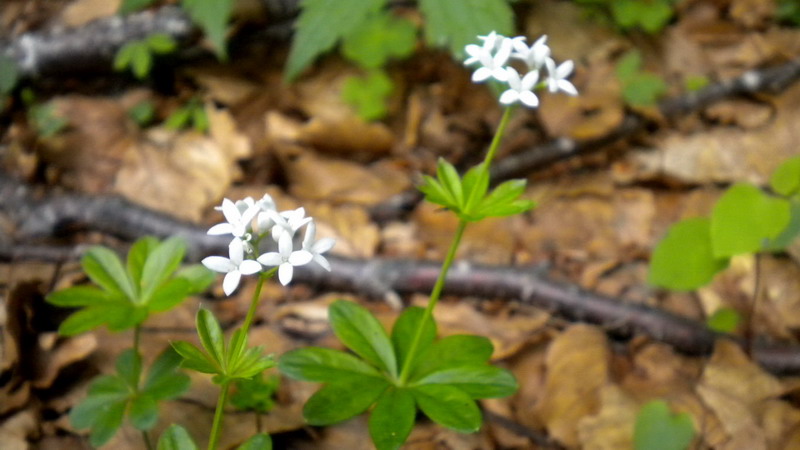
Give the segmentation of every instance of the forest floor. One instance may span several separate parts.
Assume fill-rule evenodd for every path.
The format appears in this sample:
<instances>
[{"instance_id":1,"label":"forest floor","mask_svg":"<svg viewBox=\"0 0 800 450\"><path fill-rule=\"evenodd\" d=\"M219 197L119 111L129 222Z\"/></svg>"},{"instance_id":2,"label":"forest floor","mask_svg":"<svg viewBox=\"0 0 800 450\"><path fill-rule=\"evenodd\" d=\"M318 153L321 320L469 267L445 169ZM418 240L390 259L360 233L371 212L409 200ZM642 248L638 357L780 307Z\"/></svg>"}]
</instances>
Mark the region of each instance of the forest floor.
<instances>
[{"instance_id":1,"label":"forest floor","mask_svg":"<svg viewBox=\"0 0 800 450\"><path fill-rule=\"evenodd\" d=\"M516 5L518 31L531 42L545 33L557 59L577 62L573 81L580 96L543 95L540 109L516 111L499 151L498 161L539 161L514 173L529 179L525 197L538 202L535 211L508 218L487 220L468 228L457 259L554 280L567 292L588 292L627 305L640 305L688 318L702 328L706 319L723 306L737 310L744 320L734 335L789 345L795 364L800 353L800 251L739 257L709 285L692 292L667 292L647 284L650 254L671 224L685 218L706 215L727 187L740 181L767 187L771 172L784 160L800 154L800 84L721 96L706 104L693 103L685 83L700 76L713 86L800 58L800 29L776 23L773 3L752 0L680 1L675 19L660 34L622 33L587 15L575 2L546 0ZM223 200L272 195L281 210L303 206L318 224L318 235L338 240L332 254L345 260L442 261L457 222L454 216L416 198L405 210L389 202L412 191L442 156L462 168L480 161L502 112L489 88L471 83L469 71L444 52L420 46L412 58L389 68L395 87L385 120L364 123L339 95L345 78L359 72L336 56L325 57L293 84L284 84L282 72L290 42L264 38L232 43L230 62L222 64L202 49L159 67L145 83L117 73L49 76L27 81L39 102L47 102L66 126L49 137L36 132L19 101L1 115L0 154L4 170L40 200L75 194L103 197L116 194L139 206L205 229L222 218L213 208ZM732 339L719 338L709 354L690 354L656 331L619 339L612 318L579 322L567 307L540 308L541 304L483 295L447 295L435 312L441 336L464 333L489 336L495 348L493 362L514 372L521 386L514 396L480 403L489 418L478 434L459 434L420 419L407 448L630 448L637 411L650 400L664 399L673 411L690 413L697 433L691 448L800 449L800 371L775 374ZM84 397L91 377L112 371L115 358L130 343L130 334L102 330L64 339L54 332L64 315L42 301L49 291L85 282L76 256L90 244L105 244L124 252L133 239L91 226L27 234L5 195L2 213L4 263L0 265L0 448L88 449L86 431L73 429L66 413ZM357 288L330 287L324 276L308 283L288 287L267 283L251 341L278 355L306 344L342 348L328 326L326 307L339 297L357 300L389 326L399 313L396 305ZM365 416L334 426L313 428L304 423L301 407L317 386L283 378L273 410L263 417L230 409L220 447L229 449L261 429L272 434L278 448L371 449ZM229 330L243 320L256 283L246 280L234 295L225 297L219 279L211 291L145 323L141 351L149 362L173 340L196 340L194 316L200 304L212 309ZM69 2L4 2L0 9L0 28L17 34L46 25L79 25L105 10L93 0ZM154 436L171 423L182 423L204 447L218 392L207 375L193 374L190 392L166 404ZM645 69L667 82L663 98L677 100L643 108L626 105L614 67L631 48L640 50ZM209 132L167 129L158 122L192 99L199 99L208 118ZM157 120L143 128L127 112L145 99L154 105ZM106 448L143 448L139 432L126 426ZM404 305L425 305L427 293L399 290Z\"/></svg>"}]
</instances>

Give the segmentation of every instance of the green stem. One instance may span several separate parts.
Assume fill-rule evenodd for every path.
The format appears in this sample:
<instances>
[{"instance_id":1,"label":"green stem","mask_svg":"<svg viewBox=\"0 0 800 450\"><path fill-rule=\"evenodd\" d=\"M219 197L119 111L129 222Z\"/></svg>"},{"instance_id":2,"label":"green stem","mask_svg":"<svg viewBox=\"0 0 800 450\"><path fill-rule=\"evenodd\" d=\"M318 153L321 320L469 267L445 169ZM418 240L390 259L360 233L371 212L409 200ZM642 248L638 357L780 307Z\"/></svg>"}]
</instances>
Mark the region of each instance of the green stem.
<instances>
[{"instance_id":1,"label":"green stem","mask_svg":"<svg viewBox=\"0 0 800 450\"><path fill-rule=\"evenodd\" d=\"M217 403L214 417L209 439L208 450L215 450L219 440L222 421L224 413L224 409L227 399L230 381L225 381L221 386L220 394Z\"/></svg>"},{"instance_id":2,"label":"green stem","mask_svg":"<svg viewBox=\"0 0 800 450\"><path fill-rule=\"evenodd\" d=\"M414 360L418 351L424 325L429 320L431 320L433 311L441 295L448 272L455 258L456 252L459 246L468 222L463 219L459 221L458 226L439 275L432 290L428 304L424 312L422 320L415 334L402 368L399 380L400 385L404 385L410 373L411 366L410 362Z\"/></svg>"},{"instance_id":3,"label":"green stem","mask_svg":"<svg viewBox=\"0 0 800 450\"><path fill-rule=\"evenodd\" d=\"M511 114L513 110L513 105L505 108L503 115L491 143L484 160L486 170L488 170L494 158L507 126L510 120Z\"/></svg>"},{"instance_id":4,"label":"green stem","mask_svg":"<svg viewBox=\"0 0 800 450\"><path fill-rule=\"evenodd\" d=\"M149 433L145 430L141 430L141 433L146 446L147 450L154 450L154 447L150 438Z\"/></svg>"},{"instance_id":5,"label":"green stem","mask_svg":"<svg viewBox=\"0 0 800 450\"><path fill-rule=\"evenodd\" d=\"M134 327L133 340L133 348L134 351L138 356L139 352L139 345L141 334L141 326L142 325L138 324Z\"/></svg>"},{"instance_id":6,"label":"green stem","mask_svg":"<svg viewBox=\"0 0 800 450\"><path fill-rule=\"evenodd\" d=\"M264 276L259 276L257 285L250 305L244 322L242 326L242 329L245 334L248 334L250 326L251 326L253 321L259 301L262 289L266 275ZM268 272L269 275L271 272Z\"/></svg>"}]
</instances>

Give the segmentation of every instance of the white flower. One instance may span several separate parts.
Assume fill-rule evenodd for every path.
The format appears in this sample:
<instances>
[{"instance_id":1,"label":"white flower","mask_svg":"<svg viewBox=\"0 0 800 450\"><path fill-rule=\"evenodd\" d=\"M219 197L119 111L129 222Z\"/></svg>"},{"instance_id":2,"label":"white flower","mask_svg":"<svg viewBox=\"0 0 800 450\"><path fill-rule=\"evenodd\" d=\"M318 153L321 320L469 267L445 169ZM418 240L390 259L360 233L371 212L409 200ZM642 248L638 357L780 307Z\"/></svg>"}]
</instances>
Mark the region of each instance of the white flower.
<instances>
[{"instance_id":1,"label":"white flower","mask_svg":"<svg viewBox=\"0 0 800 450\"><path fill-rule=\"evenodd\" d=\"M560 90L570 95L579 95L575 86L569 81L565 78L572 73L575 64L570 60L565 61L557 67L554 60L548 57L545 62L547 67L548 73L547 85L550 92L555 93Z\"/></svg>"},{"instance_id":2,"label":"white flower","mask_svg":"<svg viewBox=\"0 0 800 450\"><path fill-rule=\"evenodd\" d=\"M539 70L545 65L551 51L549 47L546 43L547 36L543 35L528 48L523 41L517 40L513 40L514 51L511 55L512 58L516 58L522 60L527 65L530 70Z\"/></svg>"},{"instance_id":3,"label":"white flower","mask_svg":"<svg viewBox=\"0 0 800 450\"><path fill-rule=\"evenodd\" d=\"M231 234L236 237L245 240L249 240L248 229L253 219L259 211L252 198L248 197L235 203L225 197L221 207L215 208L221 210L227 222L222 223L212 226L208 231L208 235L214 235Z\"/></svg>"},{"instance_id":4,"label":"white flower","mask_svg":"<svg viewBox=\"0 0 800 450\"><path fill-rule=\"evenodd\" d=\"M293 267L304 265L311 261L313 257L311 253L307 250L302 249L297 251L293 249L292 235L288 232L282 232L278 240L278 252L269 252L258 257L258 262L266 266L278 266L278 276L279 280L284 286L288 285L292 278L293 274Z\"/></svg>"},{"instance_id":5,"label":"white flower","mask_svg":"<svg viewBox=\"0 0 800 450\"><path fill-rule=\"evenodd\" d=\"M305 217L305 209L301 207L294 210L286 211L279 213L272 211L267 212L268 216L274 224L272 227L272 236L274 241L278 242L284 232L289 233L292 237L296 231L304 225L313 219L310 217Z\"/></svg>"},{"instance_id":6,"label":"white flower","mask_svg":"<svg viewBox=\"0 0 800 450\"><path fill-rule=\"evenodd\" d=\"M335 240L331 238L324 238L318 241L315 241L315 224L312 220L307 227L302 246L303 250L308 251L312 256L313 260L326 270L331 271L330 263L327 260L322 254L330 250L335 245Z\"/></svg>"},{"instance_id":7,"label":"white flower","mask_svg":"<svg viewBox=\"0 0 800 450\"><path fill-rule=\"evenodd\" d=\"M254 231L259 234L264 233L272 227L274 223L270 217L270 212L277 213L277 210L275 202L269 194L265 194L262 198L255 203L258 209Z\"/></svg>"},{"instance_id":8,"label":"white flower","mask_svg":"<svg viewBox=\"0 0 800 450\"><path fill-rule=\"evenodd\" d=\"M528 72L525 76L521 78L518 72L512 67L506 67L509 89L501 94L499 101L503 104L510 105L519 101L532 108L538 107L539 101L537 97L534 93L533 89L538 81L539 76L539 72L535 70Z\"/></svg>"},{"instance_id":9,"label":"white flower","mask_svg":"<svg viewBox=\"0 0 800 450\"><path fill-rule=\"evenodd\" d=\"M488 35L484 37L478 36L484 41L482 46L471 44L466 46L465 50L469 56L465 61L465 65L471 65L477 63L481 65L472 75L472 81L477 82L481 82L491 78L501 81L506 81L506 77L505 66L511 54L513 44L512 40L492 32Z\"/></svg>"},{"instance_id":10,"label":"white flower","mask_svg":"<svg viewBox=\"0 0 800 450\"><path fill-rule=\"evenodd\" d=\"M209 269L217 272L226 273L223 282L223 290L226 295L231 295L238 285L242 275L250 275L262 271L262 266L257 261L251 260L244 260L244 250L242 241L236 237L229 245L229 258L225 258L220 256L210 256L203 259L201 263Z\"/></svg>"}]
</instances>

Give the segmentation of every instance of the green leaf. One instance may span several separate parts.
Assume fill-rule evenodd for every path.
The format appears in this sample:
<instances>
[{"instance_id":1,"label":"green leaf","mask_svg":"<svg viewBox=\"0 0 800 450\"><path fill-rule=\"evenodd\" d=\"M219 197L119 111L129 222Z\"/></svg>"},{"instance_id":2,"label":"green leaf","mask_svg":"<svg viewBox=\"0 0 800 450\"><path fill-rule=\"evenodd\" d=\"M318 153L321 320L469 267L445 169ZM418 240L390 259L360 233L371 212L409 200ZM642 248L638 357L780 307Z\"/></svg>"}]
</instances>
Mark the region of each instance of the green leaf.
<instances>
[{"instance_id":1,"label":"green leaf","mask_svg":"<svg viewBox=\"0 0 800 450\"><path fill-rule=\"evenodd\" d=\"M131 107L127 112L129 117L141 127L149 125L153 120L155 116L155 108L152 101L144 100Z\"/></svg>"},{"instance_id":2,"label":"green leaf","mask_svg":"<svg viewBox=\"0 0 800 450\"><path fill-rule=\"evenodd\" d=\"M683 450L689 448L695 434L694 426L691 416L686 413L672 415L668 406L663 400L654 400L642 407L637 416L634 434L634 448L638 450Z\"/></svg>"},{"instance_id":3,"label":"green leaf","mask_svg":"<svg viewBox=\"0 0 800 450\"><path fill-rule=\"evenodd\" d=\"M209 126L209 121L206 112L204 108L201 104L199 104L192 109L192 121L194 130L200 133L204 133L208 130Z\"/></svg>"},{"instance_id":4,"label":"green leaf","mask_svg":"<svg viewBox=\"0 0 800 450\"><path fill-rule=\"evenodd\" d=\"M371 439L378 450L391 449L398 449L405 442L413 428L416 414L416 408L414 398L409 389L390 387L379 398L375 407L372 411L369 418L369 428Z\"/></svg>"},{"instance_id":5,"label":"green leaf","mask_svg":"<svg viewBox=\"0 0 800 450\"><path fill-rule=\"evenodd\" d=\"M78 311L69 316L59 327L58 333L64 336L73 336L96 328L106 323L110 320L121 317L129 310L123 305L113 304L103 305L92 305Z\"/></svg>"},{"instance_id":6,"label":"green leaf","mask_svg":"<svg viewBox=\"0 0 800 450\"><path fill-rule=\"evenodd\" d=\"M800 233L800 201L796 200L792 200L790 203L790 219L789 223L783 231L775 238L769 241L769 243L765 245L765 250L770 251L782 251L790 245Z\"/></svg>"},{"instance_id":7,"label":"green leaf","mask_svg":"<svg viewBox=\"0 0 800 450\"><path fill-rule=\"evenodd\" d=\"M439 157L437 164L437 178L448 194L448 197L453 201L453 211L460 212L464 203L463 187L462 186L461 180L454 166L448 162L443 158Z\"/></svg>"},{"instance_id":8,"label":"green leaf","mask_svg":"<svg viewBox=\"0 0 800 450\"><path fill-rule=\"evenodd\" d=\"M149 370L148 375L142 388L142 392L157 400L166 400L175 398L187 391L190 383L189 377L181 373L177 370L183 358L171 347L167 347L154 362Z\"/></svg>"},{"instance_id":9,"label":"green leaf","mask_svg":"<svg viewBox=\"0 0 800 450\"><path fill-rule=\"evenodd\" d=\"M81 261L83 270L93 282L110 292L123 294L130 300L136 299L136 291L120 259L114 252L107 248L99 246L94 246L84 256Z\"/></svg>"},{"instance_id":10,"label":"green leaf","mask_svg":"<svg viewBox=\"0 0 800 450\"><path fill-rule=\"evenodd\" d=\"M365 77L348 77L345 81L342 87L342 99L348 104L356 109L357 113L362 120L369 121L381 119L387 115L387 101L394 88L394 84L385 72L381 70L373 70Z\"/></svg>"},{"instance_id":11,"label":"green leaf","mask_svg":"<svg viewBox=\"0 0 800 450\"><path fill-rule=\"evenodd\" d=\"M372 366L352 355L336 350L317 347L306 347L285 353L280 359L278 367L281 372L294 379L317 382L335 382L342 379L364 376L381 377L380 373Z\"/></svg>"},{"instance_id":12,"label":"green leaf","mask_svg":"<svg viewBox=\"0 0 800 450\"><path fill-rule=\"evenodd\" d=\"M208 269L204 266L200 264L196 264L192 265L186 266L178 270L175 276L187 280L189 283L189 294L196 294L204 291L216 280L216 273Z\"/></svg>"},{"instance_id":13,"label":"green leaf","mask_svg":"<svg viewBox=\"0 0 800 450\"><path fill-rule=\"evenodd\" d=\"M756 187L748 184L735 184L719 200L713 210L711 218L711 237L713 253L718 257L733 256L739 254L756 252L762 250L769 239L775 238L786 228L790 221L790 204L786 199L772 197L766 194Z\"/></svg>"},{"instance_id":14,"label":"green leaf","mask_svg":"<svg viewBox=\"0 0 800 450\"><path fill-rule=\"evenodd\" d=\"M191 17L192 21L201 28L211 43L218 58L221 60L227 59L225 40L226 29L231 15L233 0L182 0L181 4L184 10Z\"/></svg>"},{"instance_id":15,"label":"green leaf","mask_svg":"<svg viewBox=\"0 0 800 450\"><path fill-rule=\"evenodd\" d=\"M329 306L329 318L334 332L342 343L364 359L385 371L392 377L397 377L397 360L390 340L380 322L365 308L353 302L342 300L337 300Z\"/></svg>"},{"instance_id":16,"label":"green leaf","mask_svg":"<svg viewBox=\"0 0 800 450\"><path fill-rule=\"evenodd\" d=\"M159 245L159 240L152 236L147 236L137 240L131 247L127 256L127 271L135 287L141 288L141 284L142 272L146 261L151 252Z\"/></svg>"},{"instance_id":17,"label":"green leaf","mask_svg":"<svg viewBox=\"0 0 800 450\"><path fill-rule=\"evenodd\" d=\"M72 424L75 428L91 428L90 443L94 446L98 447L110 440L122 424L130 393L129 388L124 380L118 376L106 376L97 377L90 385L87 397L70 411L69 417Z\"/></svg>"},{"instance_id":18,"label":"green leaf","mask_svg":"<svg viewBox=\"0 0 800 450\"><path fill-rule=\"evenodd\" d=\"M191 109L187 107L181 107L176 110L165 120L164 124L165 128L172 130L178 130L184 128L188 123L191 116Z\"/></svg>"},{"instance_id":19,"label":"green leaf","mask_svg":"<svg viewBox=\"0 0 800 450\"><path fill-rule=\"evenodd\" d=\"M458 1L420 0L419 7L425 17L425 33L428 44L432 46L447 47L454 56L460 60L465 57L464 49L466 45L478 42L477 36L487 34L492 31L508 36L514 33L513 12L507 0L464 0Z\"/></svg>"},{"instance_id":20,"label":"green leaf","mask_svg":"<svg viewBox=\"0 0 800 450\"><path fill-rule=\"evenodd\" d=\"M415 400L422 411L433 421L443 426L465 433L471 433L477 431L480 427L482 420L480 411L474 400L465 392L453 386L438 384L417 385L412 390Z\"/></svg>"},{"instance_id":21,"label":"green leaf","mask_svg":"<svg viewBox=\"0 0 800 450\"><path fill-rule=\"evenodd\" d=\"M651 34L659 33L669 23L673 16L674 12L669 0L653 0L647 5L643 4L642 13L639 18L639 26L645 31Z\"/></svg>"},{"instance_id":22,"label":"green leaf","mask_svg":"<svg viewBox=\"0 0 800 450\"><path fill-rule=\"evenodd\" d=\"M477 205L484 200L489 184L489 173L484 163L480 163L467 171L462 180L462 185L465 201L463 207L463 213L469 215L474 213Z\"/></svg>"},{"instance_id":23,"label":"green leaf","mask_svg":"<svg viewBox=\"0 0 800 450\"><path fill-rule=\"evenodd\" d=\"M260 433L251 437L236 449L239 450L272 450L272 442L271 438L268 434L264 433Z\"/></svg>"},{"instance_id":24,"label":"green leaf","mask_svg":"<svg viewBox=\"0 0 800 450\"><path fill-rule=\"evenodd\" d=\"M127 403L126 401L119 401L107 405L103 410L103 414L99 416L97 420L92 425L89 443L95 447L99 447L109 441L121 426L123 421Z\"/></svg>"},{"instance_id":25,"label":"green leaf","mask_svg":"<svg viewBox=\"0 0 800 450\"><path fill-rule=\"evenodd\" d=\"M457 208L457 205L449 193L439 181L432 177L427 175L423 175L423 184L418 188L425 196L428 202L446 207L452 209Z\"/></svg>"},{"instance_id":26,"label":"green leaf","mask_svg":"<svg viewBox=\"0 0 800 450\"><path fill-rule=\"evenodd\" d=\"M715 257L712 251L710 228L711 221L706 218L692 218L674 224L653 252L649 268L648 283L669 289L686 291L698 288L710 282L716 274L728 266L728 258Z\"/></svg>"},{"instance_id":27,"label":"green leaf","mask_svg":"<svg viewBox=\"0 0 800 450\"><path fill-rule=\"evenodd\" d=\"M196 317L196 326L201 343L203 347L211 358L223 369L226 363L224 338L219 324L213 314L205 308L200 308Z\"/></svg>"},{"instance_id":28,"label":"green leaf","mask_svg":"<svg viewBox=\"0 0 800 450\"><path fill-rule=\"evenodd\" d=\"M186 248L186 245L183 239L178 237L172 237L159 244L157 247L150 252L143 267L141 276L142 298L147 300L152 294L165 280L169 278L178 267L184 256Z\"/></svg>"},{"instance_id":29,"label":"green leaf","mask_svg":"<svg viewBox=\"0 0 800 450\"><path fill-rule=\"evenodd\" d=\"M666 83L658 75L643 72L638 75L627 82L623 84L623 99L629 104L635 106L652 106L656 104L658 100L667 90Z\"/></svg>"},{"instance_id":30,"label":"green leaf","mask_svg":"<svg viewBox=\"0 0 800 450\"><path fill-rule=\"evenodd\" d=\"M155 399L148 395L140 395L133 398L130 405L129 416L131 424L136 428L140 430L149 430L158 422L158 405Z\"/></svg>"},{"instance_id":31,"label":"green leaf","mask_svg":"<svg viewBox=\"0 0 800 450\"><path fill-rule=\"evenodd\" d=\"M128 386L132 391L137 388L141 373L142 367L141 356L132 349L128 349L121 353L116 361L115 366L116 370L120 377Z\"/></svg>"},{"instance_id":32,"label":"green leaf","mask_svg":"<svg viewBox=\"0 0 800 450\"><path fill-rule=\"evenodd\" d=\"M705 321L709 329L722 333L731 333L735 331L742 319L741 315L733 308L722 307L717 310Z\"/></svg>"},{"instance_id":33,"label":"green leaf","mask_svg":"<svg viewBox=\"0 0 800 450\"><path fill-rule=\"evenodd\" d=\"M800 155L784 161L773 173L770 180L770 184L773 190L778 194L785 196L790 196L796 193L800 190Z\"/></svg>"},{"instance_id":34,"label":"green leaf","mask_svg":"<svg viewBox=\"0 0 800 450\"><path fill-rule=\"evenodd\" d=\"M401 368L406 364L405 361L417 331L422 323L425 309L420 307L409 307L400 315L393 326L391 338L394 348L397 353L398 364ZM437 333L435 321L430 316L426 321L417 349L427 349L433 344ZM419 359L420 352L418 352L415 360ZM410 362L412 368L415 362Z\"/></svg>"},{"instance_id":35,"label":"green leaf","mask_svg":"<svg viewBox=\"0 0 800 450\"><path fill-rule=\"evenodd\" d=\"M386 4L386 0L306 0L301 3L302 10L296 24L296 31L285 69L285 79L289 81L293 80L319 56L333 48L342 37L350 33L362 24L371 14L382 10Z\"/></svg>"},{"instance_id":36,"label":"green leaf","mask_svg":"<svg viewBox=\"0 0 800 450\"><path fill-rule=\"evenodd\" d=\"M154 312L162 312L171 309L183 301L190 292L191 288L190 282L182 278L174 278L161 285L156 291L152 293L149 299L148 304L149 311Z\"/></svg>"},{"instance_id":37,"label":"green leaf","mask_svg":"<svg viewBox=\"0 0 800 450\"><path fill-rule=\"evenodd\" d=\"M634 78L642 67L642 56L640 51L636 50L631 50L624 54L617 63L615 70L618 78L624 83Z\"/></svg>"},{"instance_id":38,"label":"green leaf","mask_svg":"<svg viewBox=\"0 0 800 450\"><path fill-rule=\"evenodd\" d=\"M119 71L123 71L132 65L134 57L136 45L138 41L132 41L127 43L118 49L116 53L114 58L113 65L114 70Z\"/></svg>"},{"instance_id":39,"label":"green leaf","mask_svg":"<svg viewBox=\"0 0 800 450\"><path fill-rule=\"evenodd\" d=\"M197 371L202 373L215 374L223 373L221 367L207 355L199 349L190 343L183 341L176 341L171 343L174 350L184 359L181 363L181 367Z\"/></svg>"},{"instance_id":40,"label":"green leaf","mask_svg":"<svg viewBox=\"0 0 800 450\"><path fill-rule=\"evenodd\" d=\"M376 69L385 65L390 58L404 58L410 55L414 49L416 42L416 26L410 21L397 17L385 10L377 14L369 16L348 34L344 36L342 44L342 54L347 58L366 69Z\"/></svg>"},{"instance_id":41,"label":"green leaf","mask_svg":"<svg viewBox=\"0 0 800 450\"><path fill-rule=\"evenodd\" d=\"M233 364L228 371L228 377L233 378L251 378L269 368L274 367L275 363L271 355L263 355L263 348L259 346L247 349L243 355L237 360Z\"/></svg>"},{"instance_id":42,"label":"green leaf","mask_svg":"<svg viewBox=\"0 0 800 450\"><path fill-rule=\"evenodd\" d=\"M159 439L157 446L157 450L197 450L197 447L188 432L182 426L173 424L168 427L162 434Z\"/></svg>"},{"instance_id":43,"label":"green leaf","mask_svg":"<svg viewBox=\"0 0 800 450\"><path fill-rule=\"evenodd\" d=\"M267 413L273 409L275 405L275 396L280 384L280 377L276 375L271 375L265 379L263 374L259 374L254 377L249 379L238 379L233 382L234 389L230 399L231 404L239 410L244 411L253 411L263 414Z\"/></svg>"},{"instance_id":44,"label":"green leaf","mask_svg":"<svg viewBox=\"0 0 800 450\"><path fill-rule=\"evenodd\" d=\"M473 366L486 364L493 352L493 347L490 340L482 336L466 335L452 335L439 340L429 346L419 359L412 372L411 380L415 382L421 378L433 372L454 367L465 366Z\"/></svg>"},{"instance_id":45,"label":"green leaf","mask_svg":"<svg viewBox=\"0 0 800 450\"><path fill-rule=\"evenodd\" d=\"M10 57L4 54L0 56L0 94L10 94L16 86L20 76L19 70L16 62Z\"/></svg>"},{"instance_id":46,"label":"green leaf","mask_svg":"<svg viewBox=\"0 0 800 450\"><path fill-rule=\"evenodd\" d=\"M440 370L432 373L415 382L419 384L446 384L459 388L474 399L506 397L512 395L518 388L517 381L509 371L488 365L480 366L463 366Z\"/></svg>"},{"instance_id":47,"label":"green leaf","mask_svg":"<svg viewBox=\"0 0 800 450\"><path fill-rule=\"evenodd\" d=\"M308 399L304 407L303 414L309 424L318 426L334 424L351 418L363 412L373 404L389 385L385 379L365 376L352 378L325 385Z\"/></svg>"},{"instance_id":48,"label":"green leaf","mask_svg":"<svg viewBox=\"0 0 800 450\"><path fill-rule=\"evenodd\" d=\"M148 7L153 4L155 0L124 0L120 6L118 13L124 15L141 10Z\"/></svg>"},{"instance_id":49,"label":"green leaf","mask_svg":"<svg viewBox=\"0 0 800 450\"><path fill-rule=\"evenodd\" d=\"M138 41L130 44L132 47L131 52L132 52L130 68L135 77L139 79L144 79L149 73L152 67L153 62L152 55L148 46L144 41Z\"/></svg>"},{"instance_id":50,"label":"green leaf","mask_svg":"<svg viewBox=\"0 0 800 450\"><path fill-rule=\"evenodd\" d=\"M530 210L536 206L535 202L519 198L524 192L526 184L526 180L518 179L505 181L499 185L494 189L484 198L476 209L474 216L479 220L486 217L504 217L521 213Z\"/></svg>"},{"instance_id":51,"label":"green leaf","mask_svg":"<svg viewBox=\"0 0 800 450\"><path fill-rule=\"evenodd\" d=\"M118 297L116 299L113 295L94 286L75 286L55 292L47 296L46 301L51 304L62 307L72 307L91 306L106 305L122 299Z\"/></svg>"},{"instance_id":52,"label":"green leaf","mask_svg":"<svg viewBox=\"0 0 800 450\"><path fill-rule=\"evenodd\" d=\"M112 331L122 331L133 327L141 323L147 319L148 311L146 308L135 306L129 303L119 303L106 320L108 329Z\"/></svg>"},{"instance_id":53,"label":"green leaf","mask_svg":"<svg viewBox=\"0 0 800 450\"><path fill-rule=\"evenodd\" d=\"M710 84L710 81L708 77L703 75L689 75L684 81L684 86L687 91L692 92L696 92L704 88Z\"/></svg>"},{"instance_id":54,"label":"green leaf","mask_svg":"<svg viewBox=\"0 0 800 450\"><path fill-rule=\"evenodd\" d=\"M177 48L177 44L173 38L166 34L162 33L155 33L150 35L146 38L146 42L152 52L156 54L163 54L172 52Z\"/></svg>"}]
</instances>

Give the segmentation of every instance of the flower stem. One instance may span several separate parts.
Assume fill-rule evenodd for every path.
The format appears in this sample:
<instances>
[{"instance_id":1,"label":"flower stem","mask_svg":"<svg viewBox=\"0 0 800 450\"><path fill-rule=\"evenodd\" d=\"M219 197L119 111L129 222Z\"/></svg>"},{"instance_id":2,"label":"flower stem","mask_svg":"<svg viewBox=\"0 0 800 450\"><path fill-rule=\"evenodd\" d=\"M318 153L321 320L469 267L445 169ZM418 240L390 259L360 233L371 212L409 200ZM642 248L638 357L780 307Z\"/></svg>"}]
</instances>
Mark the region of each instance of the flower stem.
<instances>
[{"instance_id":1,"label":"flower stem","mask_svg":"<svg viewBox=\"0 0 800 450\"><path fill-rule=\"evenodd\" d=\"M215 450L219 440L222 421L224 413L224 408L227 401L227 398L230 382L226 380L221 386L221 390L218 399L209 439L208 450Z\"/></svg>"},{"instance_id":2,"label":"flower stem","mask_svg":"<svg viewBox=\"0 0 800 450\"><path fill-rule=\"evenodd\" d=\"M462 219L460 219L454 236L438 277L432 290L428 304L424 312L422 320L415 334L402 368L399 380L400 385L404 385L407 379L410 374L411 362L416 357L425 323L432 318L433 311L441 295L448 272L455 258L456 253L468 222Z\"/></svg>"},{"instance_id":3,"label":"flower stem","mask_svg":"<svg viewBox=\"0 0 800 450\"><path fill-rule=\"evenodd\" d=\"M513 105L505 108L504 112L491 143L484 160L486 170L488 170L496 153L510 119L513 109Z\"/></svg>"},{"instance_id":4,"label":"flower stem","mask_svg":"<svg viewBox=\"0 0 800 450\"><path fill-rule=\"evenodd\" d=\"M259 276L257 285L247 313L243 324L242 329L245 334L248 334L250 326L251 326L254 319L255 314L260 298L261 291L264 283L265 277L263 276Z\"/></svg>"}]
</instances>

